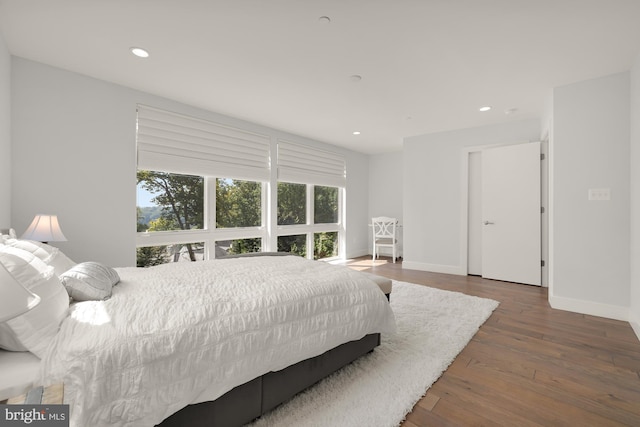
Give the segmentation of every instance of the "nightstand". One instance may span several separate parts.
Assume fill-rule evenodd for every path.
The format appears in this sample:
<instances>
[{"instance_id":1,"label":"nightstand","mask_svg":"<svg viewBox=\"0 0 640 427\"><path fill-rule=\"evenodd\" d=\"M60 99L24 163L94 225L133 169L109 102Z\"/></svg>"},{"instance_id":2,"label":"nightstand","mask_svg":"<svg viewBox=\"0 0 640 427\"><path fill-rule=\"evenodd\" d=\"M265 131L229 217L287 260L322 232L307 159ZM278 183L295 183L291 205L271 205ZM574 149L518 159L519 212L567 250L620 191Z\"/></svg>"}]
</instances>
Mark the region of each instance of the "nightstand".
<instances>
[{"instance_id":1,"label":"nightstand","mask_svg":"<svg viewBox=\"0 0 640 427\"><path fill-rule=\"evenodd\" d=\"M29 404L40 405L38 404L48 405L63 404L64 392L64 387L62 383L44 387L36 387L25 394L8 399L4 401L0 401L0 404Z\"/></svg>"}]
</instances>

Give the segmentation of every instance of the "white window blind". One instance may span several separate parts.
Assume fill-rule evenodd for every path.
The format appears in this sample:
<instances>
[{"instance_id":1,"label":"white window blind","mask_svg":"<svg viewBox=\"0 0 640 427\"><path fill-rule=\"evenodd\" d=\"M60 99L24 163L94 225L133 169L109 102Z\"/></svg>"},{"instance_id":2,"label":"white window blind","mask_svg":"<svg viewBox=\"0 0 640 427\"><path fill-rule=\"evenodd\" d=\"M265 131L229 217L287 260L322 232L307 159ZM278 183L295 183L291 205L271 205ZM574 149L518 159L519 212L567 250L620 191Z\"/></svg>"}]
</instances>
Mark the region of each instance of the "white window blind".
<instances>
[{"instance_id":1,"label":"white window blind","mask_svg":"<svg viewBox=\"0 0 640 427\"><path fill-rule=\"evenodd\" d=\"M262 181L270 180L270 137L236 128L143 105L138 105L137 128L137 160L139 169L176 173Z\"/></svg>"},{"instance_id":2,"label":"white window blind","mask_svg":"<svg viewBox=\"0 0 640 427\"><path fill-rule=\"evenodd\" d=\"M278 180L288 182L321 185L335 187L346 187L346 166L344 157L338 154L321 150L311 147L282 140L278 140Z\"/></svg>"}]
</instances>

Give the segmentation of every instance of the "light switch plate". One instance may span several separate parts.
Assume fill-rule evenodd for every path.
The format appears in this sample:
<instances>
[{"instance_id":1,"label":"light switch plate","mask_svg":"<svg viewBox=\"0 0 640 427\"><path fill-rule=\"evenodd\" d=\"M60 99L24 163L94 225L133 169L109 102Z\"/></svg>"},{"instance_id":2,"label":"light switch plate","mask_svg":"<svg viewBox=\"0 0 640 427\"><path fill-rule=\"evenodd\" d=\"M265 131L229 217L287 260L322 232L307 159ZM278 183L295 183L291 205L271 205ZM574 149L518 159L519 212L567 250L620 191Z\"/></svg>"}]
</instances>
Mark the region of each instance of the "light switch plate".
<instances>
[{"instance_id":1,"label":"light switch plate","mask_svg":"<svg viewBox=\"0 0 640 427\"><path fill-rule=\"evenodd\" d=\"M610 200L610 189L608 188L600 188L598 189L589 189L588 192L588 200L591 201L603 201Z\"/></svg>"}]
</instances>

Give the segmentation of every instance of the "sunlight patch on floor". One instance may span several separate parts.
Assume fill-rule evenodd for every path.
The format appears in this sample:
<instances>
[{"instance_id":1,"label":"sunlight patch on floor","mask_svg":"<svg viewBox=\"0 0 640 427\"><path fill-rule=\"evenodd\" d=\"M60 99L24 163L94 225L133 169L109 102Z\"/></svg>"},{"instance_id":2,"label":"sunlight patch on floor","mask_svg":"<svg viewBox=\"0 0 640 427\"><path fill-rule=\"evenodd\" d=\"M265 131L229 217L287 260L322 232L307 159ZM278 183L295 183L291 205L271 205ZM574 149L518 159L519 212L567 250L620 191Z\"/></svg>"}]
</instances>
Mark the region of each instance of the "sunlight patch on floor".
<instances>
[{"instance_id":1,"label":"sunlight patch on floor","mask_svg":"<svg viewBox=\"0 0 640 427\"><path fill-rule=\"evenodd\" d=\"M392 261L385 259L379 259L375 260L370 259L348 259L343 261L337 262L331 262L334 264L338 264L345 265L355 270L359 271L369 269L373 267L379 266L390 263Z\"/></svg>"}]
</instances>

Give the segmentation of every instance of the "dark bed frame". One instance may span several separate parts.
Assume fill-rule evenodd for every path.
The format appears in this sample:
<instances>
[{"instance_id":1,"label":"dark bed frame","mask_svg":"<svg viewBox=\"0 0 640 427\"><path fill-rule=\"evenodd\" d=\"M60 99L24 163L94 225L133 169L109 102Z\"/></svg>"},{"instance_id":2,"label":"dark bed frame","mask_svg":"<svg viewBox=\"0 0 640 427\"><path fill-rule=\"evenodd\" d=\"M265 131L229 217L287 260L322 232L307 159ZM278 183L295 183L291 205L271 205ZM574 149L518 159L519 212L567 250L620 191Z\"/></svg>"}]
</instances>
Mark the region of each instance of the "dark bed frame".
<instances>
[{"instance_id":1,"label":"dark bed frame","mask_svg":"<svg viewBox=\"0 0 640 427\"><path fill-rule=\"evenodd\" d=\"M304 360L279 371L268 373L233 389L214 401L200 403L187 406L164 420L159 427L209 426L223 427L232 426L240 426L250 422L285 402L295 395L360 357L370 352L380 344L380 334L369 334L359 340L346 343L332 349L318 356Z\"/></svg>"}]
</instances>

